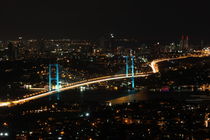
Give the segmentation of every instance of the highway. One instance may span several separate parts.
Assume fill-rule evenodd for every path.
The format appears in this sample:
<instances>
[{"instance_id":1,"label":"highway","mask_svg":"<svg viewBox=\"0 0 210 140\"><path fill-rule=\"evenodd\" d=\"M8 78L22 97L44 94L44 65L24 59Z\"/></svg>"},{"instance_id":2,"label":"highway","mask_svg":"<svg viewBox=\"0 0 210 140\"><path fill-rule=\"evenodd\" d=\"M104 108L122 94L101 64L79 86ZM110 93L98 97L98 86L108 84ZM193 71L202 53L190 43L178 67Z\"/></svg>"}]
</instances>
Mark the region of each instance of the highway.
<instances>
[{"instance_id":1,"label":"highway","mask_svg":"<svg viewBox=\"0 0 210 140\"><path fill-rule=\"evenodd\" d=\"M131 75L126 76L125 74L117 74L119 75L104 76L90 79L71 83L60 88L60 92L75 88L82 86L89 85L93 84L107 81L123 79L127 78L131 78ZM57 91L53 90L54 91L49 91L45 90L45 91L38 92L30 94L31 95L26 95L21 99L19 99L11 101L0 102L0 107L6 107L13 106L18 104L22 104L26 102L44 97L57 93ZM168 61L182 59L190 57L202 57L209 56L210 53L203 52L199 52L202 53L197 55L193 54L190 54L186 56L182 56L175 58L165 58L153 60L150 64L151 68L152 68L152 72L139 73L135 73L135 77L144 77L150 75L150 74L159 72L158 63L165 61Z\"/></svg>"},{"instance_id":2,"label":"highway","mask_svg":"<svg viewBox=\"0 0 210 140\"><path fill-rule=\"evenodd\" d=\"M89 85L93 84L107 81L123 79L127 78L131 78L131 75L126 76L125 74L117 74L119 75L106 76L94 78L82 81L76 82L66 85L61 88L60 87L60 92L75 88L82 86ZM0 107L13 106L18 104L22 104L29 101L37 99L51 95L56 93L58 92L54 90L52 91L46 91L38 92L38 94L33 94L30 96L24 96L24 98L23 99L13 100L15 101L10 101L0 102ZM149 73L147 74L140 73L136 73L135 77L144 77L149 75Z\"/></svg>"},{"instance_id":3,"label":"highway","mask_svg":"<svg viewBox=\"0 0 210 140\"><path fill-rule=\"evenodd\" d=\"M205 57L210 55L210 53L205 51L198 51L202 54L195 54L197 55L193 54L189 54L185 56L182 56L174 58L165 58L153 60L150 64L151 69L152 67L152 72L155 73L159 72L159 70L158 63L166 61L176 60L192 57Z\"/></svg>"}]
</instances>

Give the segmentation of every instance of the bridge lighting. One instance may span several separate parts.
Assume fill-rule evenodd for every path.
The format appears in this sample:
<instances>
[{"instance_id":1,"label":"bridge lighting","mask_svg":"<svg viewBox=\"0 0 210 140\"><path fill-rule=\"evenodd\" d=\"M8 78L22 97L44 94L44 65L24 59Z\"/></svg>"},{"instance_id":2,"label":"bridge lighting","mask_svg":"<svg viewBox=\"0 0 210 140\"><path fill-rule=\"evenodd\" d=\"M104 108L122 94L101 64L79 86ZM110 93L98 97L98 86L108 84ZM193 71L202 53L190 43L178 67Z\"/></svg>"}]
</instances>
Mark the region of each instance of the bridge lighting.
<instances>
[{"instance_id":1,"label":"bridge lighting","mask_svg":"<svg viewBox=\"0 0 210 140\"><path fill-rule=\"evenodd\" d=\"M52 85L52 81L55 81L56 85L55 86L55 90L58 92L60 91L60 87L59 72L59 64L49 64L49 91L52 91L54 88L53 87L54 85ZM57 100L60 100L60 97L59 93L57 93ZM55 69L55 73L54 71L55 77L52 76L53 73L52 69L54 68ZM51 96L49 99L51 100Z\"/></svg>"},{"instance_id":2,"label":"bridge lighting","mask_svg":"<svg viewBox=\"0 0 210 140\"><path fill-rule=\"evenodd\" d=\"M131 70L131 72L132 78L131 76L132 89L136 88L135 87L134 74L135 73L134 66L134 56L131 56L131 60L130 58L131 62L131 65L129 62L129 56L124 56L126 60L125 59L126 63L126 69L125 67L126 71L126 76L127 78L129 74L129 70Z\"/></svg>"},{"instance_id":3,"label":"bridge lighting","mask_svg":"<svg viewBox=\"0 0 210 140\"><path fill-rule=\"evenodd\" d=\"M128 77L124 74L117 74L119 75L104 76L96 78L85 80L77 82L72 83L68 85L67 84L65 88L60 89L60 91L63 91L75 88L82 86L86 86L88 85L97 83L107 81L115 80L120 79L129 78L133 77L130 75L128 75ZM0 102L0 107L11 106L17 105L18 104L22 104L26 102L40 98L47 96L49 96L53 94L55 94L58 92L54 90L48 90L50 91L46 91L44 92L43 90L42 94L31 94L31 96L26 98L14 100L12 101ZM150 75L149 73L143 74L145 73L138 73L134 76L137 77L144 77Z\"/></svg>"}]
</instances>

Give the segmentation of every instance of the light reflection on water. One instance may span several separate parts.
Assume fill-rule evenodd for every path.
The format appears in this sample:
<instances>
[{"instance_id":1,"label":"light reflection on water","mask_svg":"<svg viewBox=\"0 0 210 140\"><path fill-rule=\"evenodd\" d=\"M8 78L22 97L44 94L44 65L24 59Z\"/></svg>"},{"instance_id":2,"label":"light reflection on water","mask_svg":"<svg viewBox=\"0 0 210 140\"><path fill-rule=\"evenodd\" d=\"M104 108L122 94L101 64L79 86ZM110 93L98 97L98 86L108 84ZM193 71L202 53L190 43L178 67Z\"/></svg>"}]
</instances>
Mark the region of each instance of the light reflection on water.
<instances>
[{"instance_id":1,"label":"light reflection on water","mask_svg":"<svg viewBox=\"0 0 210 140\"><path fill-rule=\"evenodd\" d=\"M96 91L92 91L85 93L76 93L76 92L61 94L62 96L62 101L71 102L81 102L79 103L88 102L97 102L102 104L106 102L111 102L111 104L120 104L128 102L139 101L155 101L159 100L176 101L198 102L209 102L210 100L210 94L206 95L200 93L194 92L176 92L178 93L171 92L167 92L159 93L143 91L138 92L134 93L126 92L127 93L113 91L109 91L103 90L105 91L98 90Z\"/></svg>"},{"instance_id":2,"label":"light reflection on water","mask_svg":"<svg viewBox=\"0 0 210 140\"><path fill-rule=\"evenodd\" d=\"M202 103L209 102L210 100L210 96L209 94L205 95L203 95L199 93L190 92L186 93L169 93L171 92L165 93L155 93L139 92L140 93L132 94L127 96L121 97L107 101L114 105L115 104L120 104L129 102L138 101L156 100L161 100L178 101L182 101L198 103Z\"/></svg>"},{"instance_id":3,"label":"light reflection on water","mask_svg":"<svg viewBox=\"0 0 210 140\"><path fill-rule=\"evenodd\" d=\"M120 104L128 102L138 101L149 100L148 96L146 95L148 94L142 93L135 93L137 94L132 94L127 96L121 97L111 100L110 100L106 102L111 102L113 104Z\"/></svg>"}]
</instances>

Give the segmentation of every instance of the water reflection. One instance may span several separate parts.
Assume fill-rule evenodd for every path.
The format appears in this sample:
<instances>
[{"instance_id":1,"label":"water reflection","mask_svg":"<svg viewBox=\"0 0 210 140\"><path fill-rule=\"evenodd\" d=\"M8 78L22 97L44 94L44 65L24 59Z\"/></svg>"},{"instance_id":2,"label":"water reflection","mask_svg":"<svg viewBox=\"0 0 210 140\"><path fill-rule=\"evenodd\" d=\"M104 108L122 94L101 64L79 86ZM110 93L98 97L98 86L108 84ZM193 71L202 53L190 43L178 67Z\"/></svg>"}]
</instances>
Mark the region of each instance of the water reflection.
<instances>
[{"instance_id":1,"label":"water reflection","mask_svg":"<svg viewBox=\"0 0 210 140\"><path fill-rule=\"evenodd\" d=\"M200 102L204 103L205 102L209 102L210 100L210 95L208 94L203 95L200 93L191 92L183 93L170 93L172 92L164 93L153 93L143 92L144 91L133 94L126 96L121 97L106 101L109 102L112 104L120 104L128 102L138 101L155 100L159 100L178 101L195 102Z\"/></svg>"},{"instance_id":2,"label":"water reflection","mask_svg":"<svg viewBox=\"0 0 210 140\"><path fill-rule=\"evenodd\" d=\"M129 95L127 96L121 97L111 100L110 100L106 102L111 102L111 104L120 104L128 102L139 101L148 100L149 99L147 94L146 93L138 92L139 93Z\"/></svg>"}]
</instances>

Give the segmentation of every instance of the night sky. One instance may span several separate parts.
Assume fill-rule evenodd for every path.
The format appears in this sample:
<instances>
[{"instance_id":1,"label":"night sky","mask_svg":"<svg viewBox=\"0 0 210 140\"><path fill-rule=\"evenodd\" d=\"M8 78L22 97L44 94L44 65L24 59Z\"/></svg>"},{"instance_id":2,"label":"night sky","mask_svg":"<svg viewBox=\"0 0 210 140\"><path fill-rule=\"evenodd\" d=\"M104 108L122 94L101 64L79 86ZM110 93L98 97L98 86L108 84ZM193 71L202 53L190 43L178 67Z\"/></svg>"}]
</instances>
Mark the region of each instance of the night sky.
<instances>
[{"instance_id":1,"label":"night sky","mask_svg":"<svg viewBox=\"0 0 210 140\"><path fill-rule=\"evenodd\" d=\"M0 26L0 39L14 39L18 36L22 36L26 38L71 38L92 39L96 39L107 33L113 33L125 36L138 38L144 40L173 40L179 38L183 34L189 35L191 39L199 40L202 39L210 41L210 21L210 12L208 3L200 1L195 2L186 0L179 1L179 0L115 0L110 1L106 0L5 0L0 2L0 15L1 19Z\"/></svg>"}]
</instances>

